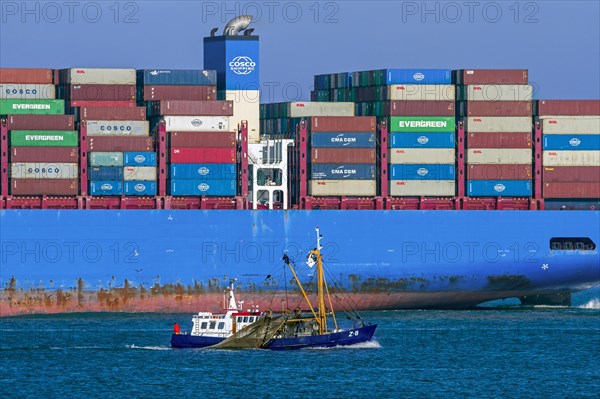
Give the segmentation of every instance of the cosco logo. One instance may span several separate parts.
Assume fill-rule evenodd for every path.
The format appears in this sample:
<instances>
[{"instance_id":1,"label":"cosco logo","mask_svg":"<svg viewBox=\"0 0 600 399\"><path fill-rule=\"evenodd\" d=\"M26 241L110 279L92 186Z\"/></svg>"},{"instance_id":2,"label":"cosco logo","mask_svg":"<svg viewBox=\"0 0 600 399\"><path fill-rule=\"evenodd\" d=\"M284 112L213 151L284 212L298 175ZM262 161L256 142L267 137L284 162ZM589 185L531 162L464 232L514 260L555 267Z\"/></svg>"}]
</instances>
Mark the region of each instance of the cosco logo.
<instances>
[{"instance_id":1,"label":"cosco logo","mask_svg":"<svg viewBox=\"0 0 600 399\"><path fill-rule=\"evenodd\" d=\"M421 136L417 138L418 143L422 145L423 145L427 144L429 140L428 137L425 136Z\"/></svg>"},{"instance_id":2,"label":"cosco logo","mask_svg":"<svg viewBox=\"0 0 600 399\"><path fill-rule=\"evenodd\" d=\"M203 123L202 120L198 119L193 119L191 122L192 126L196 127L200 127L202 124Z\"/></svg>"},{"instance_id":3,"label":"cosco logo","mask_svg":"<svg viewBox=\"0 0 600 399\"><path fill-rule=\"evenodd\" d=\"M114 187L110 184L104 183L106 184L102 184L100 188L103 190L112 190L113 188Z\"/></svg>"},{"instance_id":4,"label":"cosco logo","mask_svg":"<svg viewBox=\"0 0 600 399\"><path fill-rule=\"evenodd\" d=\"M425 77L425 75L421 73L416 73L413 75L413 79L417 81L422 81Z\"/></svg>"},{"instance_id":5,"label":"cosco logo","mask_svg":"<svg viewBox=\"0 0 600 399\"><path fill-rule=\"evenodd\" d=\"M576 147L580 145L581 144L581 140L577 138L572 138L569 142L570 145L574 147Z\"/></svg>"},{"instance_id":6,"label":"cosco logo","mask_svg":"<svg viewBox=\"0 0 600 399\"><path fill-rule=\"evenodd\" d=\"M205 183L201 183L203 184L198 185L198 189L203 192L208 190L209 189L209 185Z\"/></svg>"},{"instance_id":7,"label":"cosco logo","mask_svg":"<svg viewBox=\"0 0 600 399\"><path fill-rule=\"evenodd\" d=\"M417 174L420 176L426 176L428 173L428 169L424 168L420 168L417 170Z\"/></svg>"},{"instance_id":8,"label":"cosco logo","mask_svg":"<svg viewBox=\"0 0 600 399\"><path fill-rule=\"evenodd\" d=\"M132 130L131 126L122 126L124 125L119 126L115 125L116 126L104 126L104 125L100 127L101 132L102 131L130 131Z\"/></svg>"},{"instance_id":9,"label":"cosco logo","mask_svg":"<svg viewBox=\"0 0 600 399\"><path fill-rule=\"evenodd\" d=\"M504 191L506 187L504 186L506 185L500 184L496 184L494 187L494 189L495 191L500 193Z\"/></svg>"},{"instance_id":10,"label":"cosco logo","mask_svg":"<svg viewBox=\"0 0 600 399\"><path fill-rule=\"evenodd\" d=\"M139 192L143 192L146 188L147 187L143 184L136 184L134 187L135 191Z\"/></svg>"},{"instance_id":11,"label":"cosco logo","mask_svg":"<svg viewBox=\"0 0 600 399\"><path fill-rule=\"evenodd\" d=\"M253 61L250 57L244 56L236 56L229 64L230 68L235 74L242 75L247 75L251 73L255 70L256 66L256 62Z\"/></svg>"},{"instance_id":12,"label":"cosco logo","mask_svg":"<svg viewBox=\"0 0 600 399\"><path fill-rule=\"evenodd\" d=\"M60 173L60 169L58 168L31 168L31 167L27 169L27 173L33 173L37 174L41 173L48 174L56 173L56 174Z\"/></svg>"},{"instance_id":13,"label":"cosco logo","mask_svg":"<svg viewBox=\"0 0 600 399\"><path fill-rule=\"evenodd\" d=\"M37 89L24 89L26 90L20 89L6 89L5 91L7 95L24 95L22 94L29 95L35 95L38 93Z\"/></svg>"},{"instance_id":14,"label":"cosco logo","mask_svg":"<svg viewBox=\"0 0 600 399\"><path fill-rule=\"evenodd\" d=\"M137 163L142 163L146 160L145 156L141 155L137 155L134 157L134 161Z\"/></svg>"},{"instance_id":15,"label":"cosco logo","mask_svg":"<svg viewBox=\"0 0 600 399\"><path fill-rule=\"evenodd\" d=\"M210 171L207 167L202 167L198 169L198 174L199 174L203 176L208 175Z\"/></svg>"}]
</instances>

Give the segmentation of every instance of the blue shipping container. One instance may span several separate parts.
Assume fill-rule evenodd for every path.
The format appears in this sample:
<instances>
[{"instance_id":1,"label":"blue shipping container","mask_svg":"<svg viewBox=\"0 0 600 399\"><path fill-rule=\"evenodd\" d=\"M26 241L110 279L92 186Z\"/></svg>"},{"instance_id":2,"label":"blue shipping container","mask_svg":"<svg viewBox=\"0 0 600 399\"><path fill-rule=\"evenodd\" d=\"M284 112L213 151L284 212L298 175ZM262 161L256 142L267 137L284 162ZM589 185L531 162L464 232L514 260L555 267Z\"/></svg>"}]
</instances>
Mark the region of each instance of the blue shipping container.
<instances>
[{"instance_id":1,"label":"blue shipping container","mask_svg":"<svg viewBox=\"0 0 600 399\"><path fill-rule=\"evenodd\" d=\"M123 180L123 167L113 166L101 166L99 167L89 167L88 172L88 179L91 181L116 181Z\"/></svg>"},{"instance_id":2,"label":"blue shipping container","mask_svg":"<svg viewBox=\"0 0 600 399\"><path fill-rule=\"evenodd\" d=\"M124 194L130 196L152 196L156 195L157 191L157 186L156 182L148 181L128 181L124 183Z\"/></svg>"},{"instance_id":3,"label":"blue shipping container","mask_svg":"<svg viewBox=\"0 0 600 399\"><path fill-rule=\"evenodd\" d=\"M150 70L137 70L137 81L138 85L187 85L185 86L197 85L204 86L217 85L217 78L216 71L212 70L171 70L154 69Z\"/></svg>"},{"instance_id":4,"label":"blue shipping container","mask_svg":"<svg viewBox=\"0 0 600 399\"><path fill-rule=\"evenodd\" d=\"M395 132L390 134L390 148L455 148L455 136L453 132L425 133L411 133Z\"/></svg>"},{"instance_id":5,"label":"blue shipping container","mask_svg":"<svg viewBox=\"0 0 600 399\"><path fill-rule=\"evenodd\" d=\"M467 196L491 196L496 197L500 196L507 197L514 197L531 196L532 192L532 182L529 180L467 180Z\"/></svg>"},{"instance_id":6,"label":"blue shipping container","mask_svg":"<svg viewBox=\"0 0 600 399\"><path fill-rule=\"evenodd\" d=\"M117 195L123 195L123 181L90 181L90 195L104 195L108 196Z\"/></svg>"},{"instance_id":7,"label":"blue shipping container","mask_svg":"<svg viewBox=\"0 0 600 399\"><path fill-rule=\"evenodd\" d=\"M170 178L178 180L237 180L237 168L235 164L171 164L170 171Z\"/></svg>"},{"instance_id":8,"label":"blue shipping container","mask_svg":"<svg viewBox=\"0 0 600 399\"><path fill-rule=\"evenodd\" d=\"M386 69L386 80L388 85L401 84L451 84L451 70L445 69Z\"/></svg>"},{"instance_id":9,"label":"blue shipping container","mask_svg":"<svg viewBox=\"0 0 600 399\"><path fill-rule=\"evenodd\" d=\"M313 164L311 167L311 180L371 180L375 179L375 165L355 164L340 165L336 164Z\"/></svg>"},{"instance_id":10,"label":"blue shipping container","mask_svg":"<svg viewBox=\"0 0 600 399\"><path fill-rule=\"evenodd\" d=\"M548 135L544 135L543 140L543 150L600 150L600 133L598 134L590 134L576 135L572 134Z\"/></svg>"},{"instance_id":11,"label":"blue shipping container","mask_svg":"<svg viewBox=\"0 0 600 399\"><path fill-rule=\"evenodd\" d=\"M433 180L437 181L446 180L455 180L455 165L451 164L389 164L389 174L390 180Z\"/></svg>"},{"instance_id":12,"label":"blue shipping container","mask_svg":"<svg viewBox=\"0 0 600 399\"><path fill-rule=\"evenodd\" d=\"M366 132L342 132L338 133L314 132L311 135L311 146L315 148L374 148L376 144L374 133Z\"/></svg>"},{"instance_id":13,"label":"blue shipping container","mask_svg":"<svg viewBox=\"0 0 600 399\"><path fill-rule=\"evenodd\" d=\"M171 180L170 183L171 195L186 196L235 196L237 191L237 180L232 180L228 181L220 180L207 181L199 180Z\"/></svg>"},{"instance_id":14,"label":"blue shipping container","mask_svg":"<svg viewBox=\"0 0 600 399\"><path fill-rule=\"evenodd\" d=\"M156 166L156 154L153 152L124 152L124 166Z\"/></svg>"}]
</instances>

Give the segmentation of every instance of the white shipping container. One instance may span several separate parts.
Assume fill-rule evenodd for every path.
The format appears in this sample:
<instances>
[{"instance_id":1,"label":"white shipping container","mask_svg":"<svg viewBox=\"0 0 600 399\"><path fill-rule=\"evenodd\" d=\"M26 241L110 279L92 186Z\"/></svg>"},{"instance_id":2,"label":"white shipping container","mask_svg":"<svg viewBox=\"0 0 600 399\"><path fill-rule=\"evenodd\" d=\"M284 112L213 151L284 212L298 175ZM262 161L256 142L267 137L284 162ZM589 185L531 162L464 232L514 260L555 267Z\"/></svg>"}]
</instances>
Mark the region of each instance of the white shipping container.
<instances>
[{"instance_id":1,"label":"white shipping container","mask_svg":"<svg viewBox=\"0 0 600 399\"><path fill-rule=\"evenodd\" d=\"M565 151L543 151L543 166L600 166L600 150L577 151L567 150Z\"/></svg>"},{"instance_id":2,"label":"white shipping container","mask_svg":"<svg viewBox=\"0 0 600 399\"><path fill-rule=\"evenodd\" d=\"M51 84L16 84L4 83L0 85L0 99L38 99L36 100L52 99L56 99L56 93L55 86Z\"/></svg>"},{"instance_id":3,"label":"white shipping container","mask_svg":"<svg viewBox=\"0 0 600 399\"><path fill-rule=\"evenodd\" d=\"M150 132L149 121L87 121L87 136L148 136Z\"/></svg>"},{"instance_id":4,"label":"white shipping container","mask_svg":"<svg viewBox=\"0 0 600 399\"><path fill-rule=\"evenodd\" d=\"M260 91L254 90L239 91L233 90L229 90L225 92L225 99L233 102L233 116L229 118L229 126L234 132L243 120L248 122L248 137L249 143L260 143Z\"/></svg>"},{"instance_id":5,"label":"white shipping container","mask_svg":"<svg viewBox=\"0 0 600 399\"><path fill-rule=\"evenodd\" d=\"M157 176L156 167L149 167L146 166L142 167L124 167L124 181L153 181L157 180Z\"/></svg>"},{"instance_id":6,"label":"white shipping container","mask_svg":"<svg viewBox=\"0 0 600 399\"><path fill-rule=\"evenodd\" d=\"M455 164L455 149L449 148L438 149L420 148L412 149L414 148L394 148L389 150L389 163L394 164Z\"/></svg>"},{"instance_id":7,"label":"white shipping container","mask_svg":"<svg viewBox=\"0 0 600 399\"><path fill-rule=\"evenodd\" d=\"M531 164L533 161L532 149L516 149L512 148L508 149L489 149L491 148L475 149L471 148L467 150L467 154L466 158L467 164Z\"/></svg>"},{"instance_id":8,"label":"white shipping container","mask_svg":"<svg viewBox=\"0 0 600 399\"><path fill-rule=\"evenodd\" d=\"M292 118L301 117L322 116L355 116L355 105L351 102L292 102L288 104L288 115Z\"/></svg>"},{"instance_id":9,"label":"white shipping container","mask_svg":"<svg viewBox=\"0 0 600 399\"><path fill-rule=\"evenodd\" d=\"M308 194L314 196L376 196L376 180L310 180L308 187Z\"/></svg>"},{"instance_id":10,"label":"white shipping container","mask_svg":"<svg viewBox=\"0 0 600 399\"><path fill-rule=\"evenodd\" d=\"M461 100L474 101L532 101L532 85L469 85L461 87Z\"/></svg>"},{"instance_id":11,"label":"white shipping container","mask_svg":"<svg viewBox=\"0 0 600 399\"><path fill-rule=\"evenodd\" d=\"M388 100L419 101L454 101L456 96L455 85L388 85Z\"/></svg>"},{"instance_id":12,"label":"white shipping container","mask_svg":"<svg viewBox=\"0 0 600 399\"><path fill-rule=\"evenodd\" d=\"M431 180L390 180L390 196L454 196L456 193L456 182L453 180L443 180L439 181Z\"/></svg>"},{"instance_id":13,"label":"white shipping container","mask_svg":"<svg viewBox=\"0 0 600 399\"><path fill-rule=\"evenodd\" d=\"M60 83L73 84L96 84L119 85L136 85L136 69L115 69L93 68L72 68L66 71L66 82L62 82Z\"/></svg>"},{"instance_id":14,"label":"white shipping container","mask_svg":"<svg viewBox=\"0 0 600 399\"><path fill-rule=\"evenodd\" d=\"M553 117L549 118L545 117L542 119L542 134L600 134L600 116L585 116L581 117L577 116L567 116L563 117Z\"/></svg>"},{"instance_id":15,"label":"white shipping container","mask_svg":"<svg viewBox=\"0 0 600 399\"><path fill-rule=\"evenodd\" d=\"M234 131L237 129L237 125L230 129L229 117L213 116L164 116L164 120L166 124L166 130L172 132L209 132L230 131ZM234 106L234 113L235 111L235 104Z\"/></svg>"},{"instance_id":16,"label":"white shipping container","mask_svg":"<svg viewBox=\"0 0 600 399\"><path fill-rule=\"evenodd\" d=\"M479 117L469 117L466 119L465 128L466 132L473 133L496 133L509 132L513 133L524 132L532 132L533 130L532 118L527 116L525 117L492 117L486 116L482 117L478 116Z\"/></svg>"},{"instance_id":17,"label":"white shipping container","mask_svg":"<svg viewBox=\"0 0 600 399\"><path fill-rule=\"evenodd\" d=\"M74 179L78 177L78 163L12 163L10 177L17 179Z\"/></svg>"}]
</instances>

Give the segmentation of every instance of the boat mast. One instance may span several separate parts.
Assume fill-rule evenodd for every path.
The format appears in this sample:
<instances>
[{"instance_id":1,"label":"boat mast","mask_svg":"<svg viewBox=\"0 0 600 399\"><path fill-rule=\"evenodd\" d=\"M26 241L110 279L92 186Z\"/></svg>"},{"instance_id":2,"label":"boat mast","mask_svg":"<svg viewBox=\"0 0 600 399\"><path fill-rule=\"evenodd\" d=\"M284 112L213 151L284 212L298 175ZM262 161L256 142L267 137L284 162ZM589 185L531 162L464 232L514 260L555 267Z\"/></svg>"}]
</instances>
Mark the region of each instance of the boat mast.
<instances>
[{"instance_id":1,"label":"boat mast","mask_svg":"<svg viewBox=\"0 0 600 399\"><path fill-rule=\"evenodd\" d=\"M317 275L318 293L318 313L319 333L323 334L327 331L326 318L325 300L324 285L324 275L321 252L322 247L321 244L321 237L318 226L316 227L317 241L317 248L312 251L316 256Z\"/></svg>"}]
</instances>

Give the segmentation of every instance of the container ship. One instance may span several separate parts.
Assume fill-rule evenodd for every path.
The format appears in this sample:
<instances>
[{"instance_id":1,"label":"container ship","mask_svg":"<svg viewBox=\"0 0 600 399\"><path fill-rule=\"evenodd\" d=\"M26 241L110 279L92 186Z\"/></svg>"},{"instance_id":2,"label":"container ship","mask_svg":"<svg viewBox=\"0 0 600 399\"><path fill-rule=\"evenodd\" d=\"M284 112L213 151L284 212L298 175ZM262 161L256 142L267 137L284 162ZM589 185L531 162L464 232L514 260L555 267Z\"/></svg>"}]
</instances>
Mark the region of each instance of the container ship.
<instances>
[{"instance_id":1,"label":"container ship","mask_svg":"<svg viewBox=\"0 0 600 399\"><path fill-rule=\"evenodd\" d=\"M285 299L277 290L283 255L302 263L312 246L315 225L324 233L324 259L340 287L352 292L358 309L467 308L495 299L518 298L525 304L569 305L571 294L600 284L600 211L600 100L533 100L527 70L476 70L389 69L316 75L310 102L260 104L259 39L248 27L249 18L236 18L219 35L216 28L204 40L204 70L71 69L0 69L0 316L41 313L123 311L132 312L195 312L199 309L218 311L223 289L235 278L245 306L267 309Z\"/></svg>"}]
</instances>

